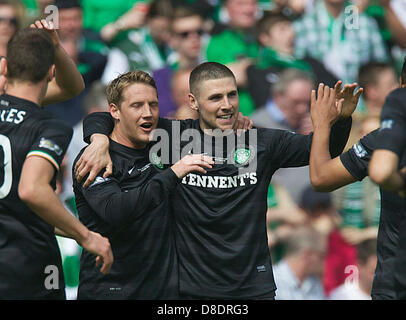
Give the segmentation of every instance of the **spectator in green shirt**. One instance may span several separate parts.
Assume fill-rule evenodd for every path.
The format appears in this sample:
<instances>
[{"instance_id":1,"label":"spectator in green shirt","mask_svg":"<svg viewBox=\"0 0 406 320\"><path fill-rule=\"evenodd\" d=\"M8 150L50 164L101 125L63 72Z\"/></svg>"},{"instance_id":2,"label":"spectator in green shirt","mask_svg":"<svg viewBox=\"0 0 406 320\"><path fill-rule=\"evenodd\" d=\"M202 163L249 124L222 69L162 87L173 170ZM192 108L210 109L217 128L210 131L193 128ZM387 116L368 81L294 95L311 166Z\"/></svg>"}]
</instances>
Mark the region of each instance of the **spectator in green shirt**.
<instances>
[{"instance_id":1,"label":"spectator in green shirt","mask_svg":"<svg viewBox=\"0 0 406 320\"><path fill-rule=\"evenodd\" d=\"M357 80L358 71L361 65L373 60L378 61L388 61L388 53L376 23L374 19L360 12L350 1L342 0L321 0L316 2L314 9L310 12L305 13L301 19L295 22L296 37L295 48L295 54L299 59L307 55L322 61L326 68L335 74L344 84L353 82Z\"/></svg>"},{"instance_id":2,"label":"spectator in green shirt","mask_svg":"<svg viewBox=\"0 0 406 320\"><path fill-rule=\"evenodd\" d=\"M260 46L260 51L257 63L247 68L248 84L248 90L254 100L257 109L262 108L271 96L271 88L278 80L282 71L291 68L298 69L310 73L313 77L317 86L321 82L333 88L338 80L316 59L306 56L302 59L297 59L294 55L295 32L292 19L280 13L271 12L264 15L257 24L257 35Z\"/></svg>"},{"instance_id":3,"label":"spectator in green shirt","mask_svg":"<svg viewBox=\"0 0 406 320\"><path fill-rule=\"evenodd\" d=\"M131 30L126 37L115 43L109 54L108 62L105 73L102 80L106 85L120 74L137 69L152 74L153 71L163 67L166 64L168 57L172 51L168 44L170 36L170 27L173 11L173 7L169 0L155 0L151 5L149 9L145 24L142 28Z\"/></svg>"},{"instance_id":4,"label":"spectator in green shirt","mask_svg":"<svg viewBox=\"0 0 406 320\"><path fill-rule=\"evenodd\" d=\"M206 53L207 60L224 64L228 66L236 76L237 84L239 89L240 105L240 111L247 116L251 114L255 109L255 105L252 98L246 89L247 85L247 78L246 71L248 66L253 64L259 53L259 47L255 35L254 28L257 21L258 5L256 0L225 0L225 5L229 18L227 29L218 34L213 35L208 45Z\"/></svg>"}]
</instances>

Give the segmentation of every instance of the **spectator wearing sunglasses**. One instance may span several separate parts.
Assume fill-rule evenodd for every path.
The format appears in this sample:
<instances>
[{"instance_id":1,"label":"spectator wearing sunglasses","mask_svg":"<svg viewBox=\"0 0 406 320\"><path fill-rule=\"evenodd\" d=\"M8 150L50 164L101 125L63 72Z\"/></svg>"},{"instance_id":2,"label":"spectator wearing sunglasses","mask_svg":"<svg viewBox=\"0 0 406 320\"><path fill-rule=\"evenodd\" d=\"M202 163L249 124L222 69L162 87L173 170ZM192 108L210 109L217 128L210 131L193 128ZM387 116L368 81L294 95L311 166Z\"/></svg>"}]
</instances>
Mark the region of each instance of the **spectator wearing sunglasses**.
<instances>
[{"instance_id":1,"label":"spectator wearing sunglasses","mask_svg":"<svg viewBox=\"0 0 406 320\"><path fill-rule=\"evenodd\" d=\"M197 11L190 7L180 6L174 10L171 26L171 36L169 42L170 47L172 48L173 52L168 58L166 66L153 72L153 76L156 82L160 106L160 113L163 117L167 116L171 117L176 112L177 108L176 98L173 97L173 92L171 85L175 73L187 69L192 69L204 60L202 56L202 47L205 40L205 34L203 26L204 22L203 18ZM187 98L187 91L185 99Z\"/></svg>"},{"instance_id":2,"label":"spectator wearing sunglasses","mask_svg":"<svg viewBox=\"0 0 406 320\"><path fill-rule=\"evenodd\" d=\"M21 21L23 19L19 15L21 11L16 2L11 0L0 0L0 56L7 56L7 43L15 33L19 30Z\"/></svg>"}]
</instances>

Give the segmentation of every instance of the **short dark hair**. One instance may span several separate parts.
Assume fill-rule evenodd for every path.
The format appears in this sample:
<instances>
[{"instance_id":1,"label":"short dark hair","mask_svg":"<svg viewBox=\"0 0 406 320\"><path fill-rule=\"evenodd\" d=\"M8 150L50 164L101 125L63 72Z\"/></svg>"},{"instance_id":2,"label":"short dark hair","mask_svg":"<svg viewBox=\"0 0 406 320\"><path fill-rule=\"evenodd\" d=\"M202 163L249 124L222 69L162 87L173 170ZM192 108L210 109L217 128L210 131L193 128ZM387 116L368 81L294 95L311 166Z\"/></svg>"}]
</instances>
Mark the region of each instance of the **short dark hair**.
<instances>
[{"instance_id":1,"label":"short dark hair","mask_svg":"<svg viewBox=\"0 0 406 320\"><path fill-rule=\"evenodd\" d=\"M54 4L57 6L59 10L64 9L68 9L77 8L81 9L81 5L79 1L77 0L55 0Z\"/></svg>"},{"instance_id":2,"label":"short dark hair","mask_svg":"<svg viewBox=\"0 0 406 320\"><path fill-rule=\"evenodd\" d=\"M29 28L18 31L10 40L7 47L7 73L9 81L17 80L26 81L33 83L37 83L43 80L46 76L54 62L55 56L55 50L53 42L50 36L46 31L38 29Z\"/></svg>"},{"instance_id":3,"label":"short dark hair","mask_svg":"<svg viewBox=\"0 0 406 320\"><path fill-rule=\"evenodd\" d=\"M401 81L401 85L405 85L406 83L406 58L405 56L404 61L402 68L400 77Z\"/></svg>"},{"instance_id":4,"label":"short dark hair","mask_svg":"<svg viewBox=\"0 0 406 320\"><path fill-rule=\"evenodd\" d=\"M285 15L281 13L276 13L271 12L264 14L264 15L257 23L257 37L261 34L265 33L267 34L272 27L276 24L282 22L288 22L292 23L291 19Z\"/></svg>"},{"instance_id":5,"label":"short dark hair","mask_svg":"<svg viewBox=\"0 0 406 320\"><path fill-rule=\"evenodd\" d=\"M227 78L233 78L235 82L235 77L231 70L226 66L222 64L214 62L206 62L199 65L192 70L189 80L189 85L190 91L193 95L198 96L199 92L198 88L200 83L203 81Z\"/></svg>"},{"instance_id":6,"label":"short dark hair","mask_svg":"<svg viewBox=\"0 0 406 320\"><path fill-rule=\"evenodd\" d=\"M393 71L393 67L390 64L382 62L378 62L372 61L361 66L359 70L358 77L359 86L365 89L368 85L377 83L379 78L382 71L388 69L392 69Z\"/></svg>"},{"instance_id":7,"label":"short dark hair","mask_svg":"<svg viewBox=\"0 0 406 320\"><path fill-rule=\"evenodd\" d=\"M151 3L147 16L147 19L149 19L157 17L165 17L171 20L172 19L173 11L173 6L170 1L164 0L156 0Z\"/></svg>"},{"instance_id":8,"label":"short dark hair","mask_svg":"<svg viewBox=\"0 0 406 320\"><path fill-rule=\"evenodd\" d=\"M357 245L357 252L358 261L362 264L366 264L369 258L369 257L374 256L377 254L377 242L376 238L374 239L368 239L361 242Z\"/></svg>"}]
</instances>

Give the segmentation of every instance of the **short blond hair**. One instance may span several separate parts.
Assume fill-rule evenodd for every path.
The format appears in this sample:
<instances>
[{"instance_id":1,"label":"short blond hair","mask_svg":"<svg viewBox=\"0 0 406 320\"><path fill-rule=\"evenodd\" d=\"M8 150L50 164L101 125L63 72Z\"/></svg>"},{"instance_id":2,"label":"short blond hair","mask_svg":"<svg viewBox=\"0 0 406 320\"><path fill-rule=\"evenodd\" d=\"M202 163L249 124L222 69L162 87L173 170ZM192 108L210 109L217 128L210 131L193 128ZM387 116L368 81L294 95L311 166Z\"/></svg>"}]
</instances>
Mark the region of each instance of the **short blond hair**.
<instances>
[{"instance_id":1,"label":"short blond hair","mask_svg":"<svg viewBox=\"0 0 406 320\"><path fill-rule=\"evenodd\" d=\"M106 89L106 94L108 103L110 104L112 103L119 107L121 103L124 90L129 86L135 83L140 83L148 85L152 87L157 91L155 82L153 78L147 73L138 69L137 71L131 71L121 75L109 83Z\"/></svg>"}]
</instances>

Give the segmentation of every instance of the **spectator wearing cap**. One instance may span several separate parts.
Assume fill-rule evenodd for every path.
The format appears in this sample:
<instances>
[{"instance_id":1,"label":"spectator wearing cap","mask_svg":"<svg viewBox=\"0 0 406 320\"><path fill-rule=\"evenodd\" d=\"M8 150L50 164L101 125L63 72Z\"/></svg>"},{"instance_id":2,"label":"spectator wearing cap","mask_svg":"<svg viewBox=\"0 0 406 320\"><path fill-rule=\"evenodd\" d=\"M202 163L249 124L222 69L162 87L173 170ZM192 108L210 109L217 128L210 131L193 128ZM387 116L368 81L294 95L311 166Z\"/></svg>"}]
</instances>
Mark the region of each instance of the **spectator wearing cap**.
<instances>
[{"instance_id":1,"label":"spectator wearing cap","mask_svg":"<svg viewBox=\"0 0 406 320\"><path fill-rule=\"evenodd\" d=\"M302 193L299 207L304 211L306 217L306 221L319 232L325 236L328 237L333 230L337 228L341 220L341 219L333 203L332 198L330 193L318 192L314 191L310 184Z\"/></svg>"}]
</instances>

